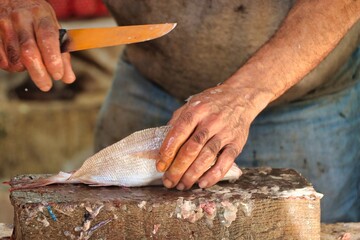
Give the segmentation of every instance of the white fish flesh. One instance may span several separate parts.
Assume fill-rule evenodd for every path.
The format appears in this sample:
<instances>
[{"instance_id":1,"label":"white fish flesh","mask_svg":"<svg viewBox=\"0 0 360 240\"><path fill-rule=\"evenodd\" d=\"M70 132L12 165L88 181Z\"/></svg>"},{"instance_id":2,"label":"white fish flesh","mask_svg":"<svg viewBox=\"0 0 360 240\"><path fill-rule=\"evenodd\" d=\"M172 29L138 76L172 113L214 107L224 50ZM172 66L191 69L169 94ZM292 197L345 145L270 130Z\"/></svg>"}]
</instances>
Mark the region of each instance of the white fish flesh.
<instances>
[{"instance_id":1,"label":"white fish flesh","mask_svg":"<svg viewBox=\"0 0 360 240\"><path fill-rule=\"evenodd\" d=\"M156 128L151 128L136 132L114 144L103 149L86 160L80 168L72 173L61 172L48 178L41 178L31 182L27 182L13 186L12 190L38 187L58 183L81 183L93 186L115 186L134 187L154 185L162 185L162 173L156 170L156 161L159 155L159 150L162 143L170 128L168 125ZM234 163L222 180L236 181L242 173L238 166Z\"/></svg>"}]
</instances>

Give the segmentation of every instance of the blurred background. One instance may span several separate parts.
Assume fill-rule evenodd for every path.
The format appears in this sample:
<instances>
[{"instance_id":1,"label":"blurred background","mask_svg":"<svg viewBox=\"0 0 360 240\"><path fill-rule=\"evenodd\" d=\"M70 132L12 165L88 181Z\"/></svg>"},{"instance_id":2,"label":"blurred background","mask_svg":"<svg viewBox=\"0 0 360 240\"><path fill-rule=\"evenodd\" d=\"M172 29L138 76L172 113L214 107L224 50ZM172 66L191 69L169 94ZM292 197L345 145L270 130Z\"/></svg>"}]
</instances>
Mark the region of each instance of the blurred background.
<instances>
[{"instance_id":1,"label":"blurred background","mask_svg":"<svg viewBox=\"0 0 360 240\"><path fill-rule=\"evenodd\" d=\"M7 181L15 175L30 173L56 173L61 170L70 171L78 167L86 158L92 154L94 128L97 114L111 82L113 74L122 46L98 49L88 50L72 53L72 63L77 79L72 85L66 85L59 81L54 82L54 87L50 92L44 93L37 89L26 72L13 74L0 70L0 182ZM115 21L111 18L101 0L47 0L54 8L63 28L69 29L74 28L108 27L116 25ZM9 187L2 184L0 188L0 223L12 224L13 210L9 200Z\"/></svg>"}]
</instances>

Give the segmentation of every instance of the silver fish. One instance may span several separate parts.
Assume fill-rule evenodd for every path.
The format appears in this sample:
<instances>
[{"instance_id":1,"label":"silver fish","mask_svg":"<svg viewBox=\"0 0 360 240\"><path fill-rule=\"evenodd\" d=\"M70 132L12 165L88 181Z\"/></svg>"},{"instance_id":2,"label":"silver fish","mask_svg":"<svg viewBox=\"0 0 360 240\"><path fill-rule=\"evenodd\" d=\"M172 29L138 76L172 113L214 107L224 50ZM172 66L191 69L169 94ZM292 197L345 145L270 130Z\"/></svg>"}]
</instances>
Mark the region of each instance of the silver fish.
<instances>
[{"instance_id":1,"label":"silver fish","mask_svg":"<svg viewBox=\"0 0 360 240\"><path fill-rule=\"evenodd\" d=\"M156 128L151 128L136 132L114 144L105 148L87 159L80 168L72 173L61 172L48 178L41 178L32 182L28 182L13 186L12 190L33 188L58 183L81 183L93 186L115 186L134 187L154 185L162 185L162 173L156 170L156 161L159 156L159 150L162 143L170 128L168 125ZM242 173L238 166L234 163L222 180L236 181Z\"/></svg>"}]
</instances>

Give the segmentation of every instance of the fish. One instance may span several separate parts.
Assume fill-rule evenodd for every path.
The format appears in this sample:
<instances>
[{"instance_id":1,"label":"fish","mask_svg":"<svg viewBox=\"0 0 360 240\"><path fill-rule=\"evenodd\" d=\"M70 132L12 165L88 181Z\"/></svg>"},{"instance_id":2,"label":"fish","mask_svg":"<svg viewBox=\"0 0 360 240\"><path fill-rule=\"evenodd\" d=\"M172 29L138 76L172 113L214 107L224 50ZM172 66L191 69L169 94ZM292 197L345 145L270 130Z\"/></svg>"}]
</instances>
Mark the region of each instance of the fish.
<instances>
[{"instance_id":1,"label":"fish","mask_svg":"<svg viewBox=\"0 0 360 240\"><path fill-rule=\"evenodd\" d=\"M16 190L34 188L45 186L52 184L76 184L80 183L92 186L110 186L133 187L151 186L162 185L162 179L163 173L156 170L156 162L159 158L159 153L160 147L171 127L169 126L162 126L160 127L150 128L135 132L119 141L101 150L85 160L81 167L77 170L69 173L61 171L57 174L46 178L40 178L19 183L12 184L11 191ZM234 163L222 180L235 181L241 176L242 172L240 168Z\"/></svg>"}]
</instances>

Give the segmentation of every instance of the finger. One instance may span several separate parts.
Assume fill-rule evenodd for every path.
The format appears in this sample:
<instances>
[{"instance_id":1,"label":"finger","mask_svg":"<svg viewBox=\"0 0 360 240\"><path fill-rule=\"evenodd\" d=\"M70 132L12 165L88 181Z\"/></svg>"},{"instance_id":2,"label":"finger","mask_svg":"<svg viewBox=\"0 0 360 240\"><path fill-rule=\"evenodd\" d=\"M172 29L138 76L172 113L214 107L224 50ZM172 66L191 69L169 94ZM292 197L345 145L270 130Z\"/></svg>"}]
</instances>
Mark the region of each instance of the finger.
<instances>
[{"instance_id":1,"label":"finger","mask_svg":"<svg viewBox=\"0 0 360 240\"><path fill-rule=\"evenodd\" d=\"M8 70L8 63L6 54L4 50L4 45L0 37L0 68L4 70Z\"/></svg>"},{"instance_id":2,"label":"finger","mask_svg":"<svg viewBox=\"0 0 360 240\"><path fill-rule=\"evenodd\" d=\"M33 31L33 28L30 21L27 20L33 18L29 13L23 12L21 16L13 16L15 29L19 29L17 33L20 47L21 57L21 61L25 66L28 71L30 76L37 87L43 91L48 91L51 89L52 85L51 79L43 63L41 55L37 46Z\"/></svg>"},{"instance_id":3,"label":"finger","mask_svg":"<svg viewBox=\"0 0 360 240\"><path fill-rule=\"evenodd\" d=\"M61 53L64 69L64 74L62 80L64 83L69 84L73 83L76 79L75 73L74 72L72 68L71 61L71 57L70 53ZM50 13L52 14L53 19L56 19L56 14L54 10L50 5L48 8ZM60 29L61 27L60 23L56 21L55 20L57 28Z\"/></svg>"},{"instance_id":4,"label":"finger","mask_svg":"<svg viewBox=\"0 0 360 240\"><path fill-rule=\"evenodd\" d=\"M22 61L27 69L30 76L33 81L37 87L41 90L45 92L50 90L52 86L52 83L51 78L47 72L47 71L42 61L41 55L36 45L34 40L32 41L27 42L29 43L23 45L23 49L21 53L22 59Z\"/></svg>"},{"instance_id":5,"label":"finger","mask_svg":"<svg viewBox=\"0 0 360 240\"><path fill-rule=\"evenodd\" d=\"M1 33L0 38L0 68L4 70L8 70L8 62L5 50L5 44L2 39L3 37ZM5 1L0 1L0 26L2 22L7 18L11 8L9 8L9 0L3 0ZM0 29L1 31L1 27Z\"/></svg>"},{"instance_id":6,"label":"finger","mask_svg":"<svg viewBox=\"0 0 360 240\"><path fill-rule=\"evenodd\" d=\"M222 179L229 170L231 167L235 159L238 155L240 151L239 152L238 147L232 144L227 144L223 149L221 153L218 157L216 162L199 180L199 187L204 188L210 187L212 186Z\"/></svg>"},{"instance_id":7,"label":"finger","mask_svg":"<svg viewBox=\"0 0 360 240\"><path fill-rule=\"evenodd\" d=\"M196 159L183 176L180 182L177 187L179 190L191 188L196 181L213 165L222 146L221 139L219 139L219 138L215 136L209 140L203 148L200 153Z\"/></svg>"},{"instance_id":8,"label":"finger","mask_svg":"<svg viewBox=\"0 0 360 240\"><path fill-rule=\"evenodd\" d=\"M8 65L8 70L11 71L21 71L25 70L23 65L20 61L20 50L18 42L17 34L14 30L13 25L10 19L8 18L1 18L0 20L0 24L1 38L3 42L4 50L7 59Z\"/></svg>"},{"instance_id":9,"label":"finger","mask_svg":"<svg viewBox=\"0 0 360 240\"><path fill-rule=\"evenodd\" d=\"M62 79L63 82L69 84L74 82L76 78L76 77L73 71L71 64L71 55L68 53L63 53L62 55L62 59L64 66L64 75Z\"/></svg>"},{"instance_id":10,"label":"finger","mask_svg":"<svg viewBox=\"0 0 360 240\"><path fill-rule=\"evenodd\" d=\"M215 132L211 132L206 128L199 126L197 128L188 140L183 145L180 149L173 162L164 175L163 178L164 185L169 188L174 187L179 181L183 175L197 157L204 146L210 137ZM180 190L184 190L182 188L183 184L177 187Z\"/></svg>"},{"instance_id":11,"label":"finger","mask_svg":"<svg viewBox=\"0 0 360 240\"><path fill-rule=\"evenodd\" d=\"M180 115L176 122L175 122L167 135L164 140L160 149L160 156L158 161L156 165L158 171L162 172L166 171L173 161L178 151L184 142L187 140L194 130L197 124L198 120L198 115L191 111L184 110Z\"/></svg>"},{"instance_id":12,"label":"finger","mask_svg":"<svg viewBox=\"0 0 360 240\"><path fill-rule=\"evenodd\" d=\"M56 20L47 12L39 10L40 11L36 12L37 16L35 19L34 26L37 43L39 48L45 65L47 70L54 80L58 80L62 79L64 75L64 69L63 60L60 52L59 33Z\"/></svg>"},{"instance_id":13,"label":"finger","mask_svg":"<svg viewBox=\"0 0 360 240\"><path fill-rule=\"evenodd\" d=\"M178 119L181 114L184 110L184 109L188 107L190 102L187 100L186 99L187 103L180 108L176 110L173 114L171 118L167 124L168 125L173 125ZM196 107L196 105L191 105L191 107Z\"/></svg>"}]
</instances>

